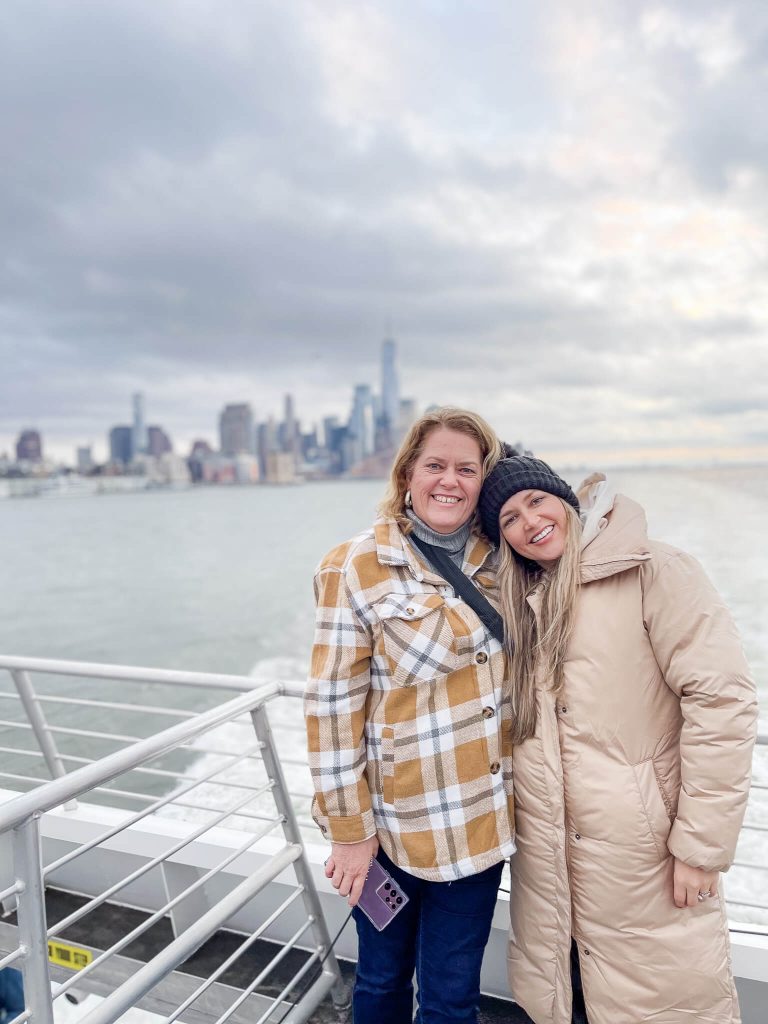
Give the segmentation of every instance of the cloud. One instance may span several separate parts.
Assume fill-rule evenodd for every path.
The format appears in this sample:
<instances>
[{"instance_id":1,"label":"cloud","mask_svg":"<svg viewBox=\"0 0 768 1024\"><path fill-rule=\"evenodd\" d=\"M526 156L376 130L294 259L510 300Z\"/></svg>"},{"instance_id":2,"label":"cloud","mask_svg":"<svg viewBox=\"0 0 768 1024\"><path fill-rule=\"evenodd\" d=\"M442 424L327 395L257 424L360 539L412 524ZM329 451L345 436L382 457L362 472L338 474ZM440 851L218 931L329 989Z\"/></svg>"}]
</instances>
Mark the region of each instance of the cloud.
<instances>
[{"instance_id":1,"label":"cloud","mask_svg":"<svg viewBox=\"0 0 768 1024\"><path fill-rule=\"evenodd\" d=\"M765 120L759 107L765 73L768 18L762 4L558 2L462 5L292 0L251 4L229 0L57 4L8 0L0 13L0 72L7 157L0 165L0 360L14 371L0 379L0 450L29 422L63 444L100 436L126 416L131 390L146 391L151 417L185 440L200 433L213 437L218 409L227 400L252 400L259 415L279 412L284 391L293 391L304 422L334 412L346 416L353 384L378 378L377 343L390 319L399 338L404 389L424 401L460 401L487 411L501 431L556 447L565 437L581 446L652 444L756 445L768 317Z\"/></svg>"}]
</instances>

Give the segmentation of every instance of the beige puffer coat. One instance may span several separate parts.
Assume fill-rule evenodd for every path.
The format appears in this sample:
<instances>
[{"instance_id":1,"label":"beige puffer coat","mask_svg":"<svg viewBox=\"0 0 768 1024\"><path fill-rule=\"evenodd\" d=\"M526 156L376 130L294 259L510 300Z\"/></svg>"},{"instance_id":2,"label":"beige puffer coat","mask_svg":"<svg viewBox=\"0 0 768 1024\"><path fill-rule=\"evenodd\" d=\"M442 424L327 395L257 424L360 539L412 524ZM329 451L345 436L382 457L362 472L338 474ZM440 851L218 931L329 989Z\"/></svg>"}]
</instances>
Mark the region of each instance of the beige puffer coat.
<instances>
[{"instance_id":1,"label":"beige puffer coat","mask_svg":"<svg viewBox=\"0 0 768 1024\"><path fill-rule=\"evenodd\" d=\"M512 994L537 1024L571 1024L570 944L577 943L589 1024L738 1024L740 1018L731 973L727 923L720 899L706 899L694 908L676 909L672 894L673 856L708 870L726 870L732 860L747 798L757 712L755 692L731 616L696 561L677 549L647 539L644 512L620 494L607 514L607 525L584 550L576 620L566 665L564 690L556 702L542 680L538 734L515 748L513 761L518 852L513 856L509 972ZM528 599L536 611L539 594Z\"/></svg>"}]
</instances>

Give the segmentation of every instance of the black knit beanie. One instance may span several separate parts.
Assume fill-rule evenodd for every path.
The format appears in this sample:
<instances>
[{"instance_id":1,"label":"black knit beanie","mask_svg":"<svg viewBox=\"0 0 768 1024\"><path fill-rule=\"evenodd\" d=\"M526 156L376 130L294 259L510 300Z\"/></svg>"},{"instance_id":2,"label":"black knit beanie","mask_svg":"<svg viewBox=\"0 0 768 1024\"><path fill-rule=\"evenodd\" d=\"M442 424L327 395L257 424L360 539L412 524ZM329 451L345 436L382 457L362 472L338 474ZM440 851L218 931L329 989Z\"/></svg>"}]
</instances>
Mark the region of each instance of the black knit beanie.
<instances>
[{"instance_id":1,"label":"black knit beanie","mask_svg":"<svg viewBox=\"0 0 768 1024\"><path fill-rule=\"evenodd\" d=\"M498 548L500 542L499 515L503 506L510 497L522 490L535 489L556 495L566 501L579 512L578 499L568 484L552 470L550 466L541 460L525 455L515 455L499 461L486 479L482 488L478 507L484 533Z\"/></svg>"}]
</instances>

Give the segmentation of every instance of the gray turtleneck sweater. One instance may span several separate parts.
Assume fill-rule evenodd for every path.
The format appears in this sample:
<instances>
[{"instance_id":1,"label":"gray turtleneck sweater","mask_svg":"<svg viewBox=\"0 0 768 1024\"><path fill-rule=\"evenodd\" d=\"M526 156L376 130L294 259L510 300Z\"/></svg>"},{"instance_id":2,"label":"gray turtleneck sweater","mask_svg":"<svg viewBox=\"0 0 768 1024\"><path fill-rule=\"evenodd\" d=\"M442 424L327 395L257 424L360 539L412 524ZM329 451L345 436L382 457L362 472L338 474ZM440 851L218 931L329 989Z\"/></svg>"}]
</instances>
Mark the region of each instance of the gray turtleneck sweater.
<instances>
[{"instance_id":1,"label":"gray turtleneck sweater","mask_svg":"<svg viewBox=\"0 0 768 1024\"><path fill-rule=\"evenodd\" d=\"M433 530L410 509L406 509L406 516L413 525L413 533L422 541L445 549L453 562L461 569L463 564L466 545L471 533L471 521L466 523L451 534L440 534ZM414 546L415 550L424 557L423 553Z\"/></svg>"}]
</instances>

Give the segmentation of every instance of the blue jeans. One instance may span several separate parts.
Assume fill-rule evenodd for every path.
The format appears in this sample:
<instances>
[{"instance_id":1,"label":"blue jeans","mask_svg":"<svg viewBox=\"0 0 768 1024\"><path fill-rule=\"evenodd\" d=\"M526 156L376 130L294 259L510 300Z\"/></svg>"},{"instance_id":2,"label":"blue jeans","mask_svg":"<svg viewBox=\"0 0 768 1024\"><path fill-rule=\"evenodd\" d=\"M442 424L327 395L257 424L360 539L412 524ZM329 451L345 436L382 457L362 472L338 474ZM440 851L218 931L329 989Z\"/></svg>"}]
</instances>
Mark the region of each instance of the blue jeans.
<instances>
[{"instance_id":1,"label":"blue jeans","mask_svg":"<svg viewBox=\"0 0 768 1024\"><path fill-rule=\"evenodd\" d=\"M21 972L13 968L0 969L0 1020L10 1020L22 1013L25 1008L25 1004Z\"/></svg>"},{"instance_id":2,"label":"blue jeans","mask_svg":"<svg viewBox=\"0 0 768 1024\"><path fill-rule=\"evenodd\" d=\"M503 864L499 863L480 873L454 882L431 882L418 879L395 866L381 850L376 858L399 884L409 898L408 904L382 932L378 932L358 908L354 911L359 947L357 974L353 995L353 1024L411 1024L413 1017L413 974L417 977L419 1006L416 1018L417 1024L476 1024L480 989L480 969L490 930Z\"/></svg>"}]
</instances>

